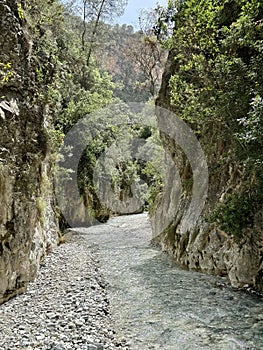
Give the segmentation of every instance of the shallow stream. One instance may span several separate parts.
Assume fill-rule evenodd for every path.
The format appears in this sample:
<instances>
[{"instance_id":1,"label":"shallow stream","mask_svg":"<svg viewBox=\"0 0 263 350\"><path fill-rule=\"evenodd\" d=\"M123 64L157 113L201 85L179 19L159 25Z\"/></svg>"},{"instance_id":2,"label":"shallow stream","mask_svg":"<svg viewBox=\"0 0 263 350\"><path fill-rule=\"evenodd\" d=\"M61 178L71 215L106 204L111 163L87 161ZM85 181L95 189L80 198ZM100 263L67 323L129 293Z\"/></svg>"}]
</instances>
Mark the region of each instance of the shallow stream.
<instances>
[{"instance_id":1,"label":"shallow stream","mask_svg":"<svg viewBox=\"0 0 263 350\"><path fill-rule=\"evenodd\" d=\"M215 350L254 349L263 349L263 300L233 289L225 285L226 280L220 278L184 270L179 267L166 255L150 245L151 235L151 228L146 214L124 216L111 219L107 224L97 226L86 229L78 229L86 236L90 245L99 250L102 263L102 270L109 285L109 296L114 317L116 331L131 343L131 349L141 350L154 349L166 350L207 349Z\"/></svg>"}]
</instances>

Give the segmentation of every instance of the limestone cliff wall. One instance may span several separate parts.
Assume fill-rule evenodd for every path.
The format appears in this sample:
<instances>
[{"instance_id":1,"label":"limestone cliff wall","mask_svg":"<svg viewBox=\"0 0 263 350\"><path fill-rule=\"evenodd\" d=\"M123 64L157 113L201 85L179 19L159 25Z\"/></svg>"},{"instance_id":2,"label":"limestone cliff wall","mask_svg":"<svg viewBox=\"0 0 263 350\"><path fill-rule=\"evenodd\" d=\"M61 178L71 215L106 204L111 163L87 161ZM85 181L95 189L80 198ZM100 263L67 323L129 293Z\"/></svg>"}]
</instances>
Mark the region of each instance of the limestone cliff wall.
<instances>
[{"instance_id":1,"label":"limestone cliff wall","mask_svg":"<svg viewBox=\"0 0 263 350\"><path fill-rule=\"evenodd\" d=\"M48 251L57 243L57 226L54 212L53 191L49 178L51 173L51 164L46 137L48 125L45 114L45 106L37 101L39 88L36 75L36 60L31 57L33 43L25 29L26 25L21 15L19 16L16 2L11 0L0 0L0 82L0 174L0 303L6 300L11 296L24 290L28 282L34 279L40 262Z\"/></svg>"},{"instance_id":2,"label":"limestone cliff wall","mask_svg":"<svg viewBox=\"0 0 263 350\"><path fill-rule=\"evenodd\" d=\"M191 198L191 170L176 142L166 135L162 134L162 141L167 152L177 165L184 186L183 192L178 203L178 179L168 174L167 178L168 190L158 196L151 218L154 236L154 240L180 264L185 267L207 273L228 276L232 285L236 287L250 286L263 293L263 253L262 212L257 213L254 222L254 227L248 229L239 243L230 234L221 230L214 223L207 223L204 219L226 193L238 192L242 181L242 169L236 169L235 164L223 164L215 177L211 169L215 168L216 161L214 153L220 151L220 146L216 140L216 136L210 140L215 145L212 151L205 150L210 174L209 182L208 197L202 216L191 226L186 219L187 211ZM168 59L159 96L157 100L157 105L171 110L169 83L170 78L177 69L173 59L173 53L171 52ZM164 122L161 115L159 115L159 122ZM208 141L211 135L206 135Z\"/></svg>"}]
</instances>

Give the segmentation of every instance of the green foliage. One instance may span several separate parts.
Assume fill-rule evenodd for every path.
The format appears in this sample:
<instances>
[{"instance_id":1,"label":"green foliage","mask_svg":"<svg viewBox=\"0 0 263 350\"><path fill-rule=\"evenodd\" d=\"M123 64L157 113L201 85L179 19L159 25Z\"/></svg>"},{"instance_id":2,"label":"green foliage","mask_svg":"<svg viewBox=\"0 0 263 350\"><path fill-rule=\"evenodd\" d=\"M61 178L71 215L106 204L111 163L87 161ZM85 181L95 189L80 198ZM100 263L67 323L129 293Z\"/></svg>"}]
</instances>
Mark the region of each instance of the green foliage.
<instances>
[{"instance_id":1,"label":"green foliage","mask_svg":"<svg viewBox=\"0 0 263 350\"><path fill-rule=\"evenodd\" d=\"M186 0L184 1L169 1L168 9L159 9L159 25L155 28L158 35L170 49L174 57L174 71L170 81L171 105L175 112L192 127L206 151L212 168L216 168L221 172L228 168L227 164L242 164L243 172L242 186L239 193L234 193L222 204L216 209L213 218L219 223L220 227L233 234L237 237L242 234L242 228L253 225L253 216L262 202L262 185L261 176L263 161L262 157L263 111L262 103L263 93L263 76L262 72L263 60L263 4L261 0L246 1L242 0Z\"/></svg>"},{"instance_id":2,"label":"green foliage","mask_svg":"<svg viewBox=\"0 0 263 350\"><path fill-rule=\"evenodd\" d=\"M78 133L76 141L84 142L87 146L81 158L78 170L78 183L80 192L92 216L105 219L107 212L100 202L96 192L97 188L93 181L93 172L99 158L118 138L127 135L126 140L131 142L132 138L142 137L146 140L151 137L151 131L139 126L132 126L128 129L124 120L130 116L125 112L125 106L119 128L111 121L112 113L103 115L99 113L106 106L122 97L128 101L134 100L138 102L148 100L150 94L141 88L148 78L135 61L131 63L127 55L127 50L132 37L134 44L139 43L143 47L142 35L134 32L131 26L113 26L100 22L96 28L96 34L105 32L92 44L92 56L86 62L90 52L90 40L94 40L88 35L93 33L94 25L98 18L96 13L83 23L83 19L68 11L57 0L45 1L26 1L21 2L18 8L20 18L25 20L33 37L33 44L31 48L31 64L34 71L34 97L26 103L41 106L45 112L46 124L43 133L45 142L52 154L52 161L56 160L58 151L65 136L79 120L86 116L90 116L89 120L91 129L101 125L105 126L104 131L93 137ZM129 194L134 183L138 184L136 188L142 196L145 186L141 185L142 178L146 181L147 185L160 186L160 180L158 176L158 170L149 164L127 157L114 166L111 176L112 187L116 194L120 196ZM71 178L73 169L65 169L63 176L65 180ZM40 197L37 202L40 218L44 209ZM112 2L112 6L118 4L124 4L124 0ZM157 47L157 42L149 41L148 44ZM122 8L114 8L115 14ZM84 2L88 5L95 2ZM96 2L96 6L102 3ZM151 192L150 197L155 196ZM101 18L107 13L105 11Z\"/></svg>"},{"instance_id":3,"label":"green foliage","mask_svg":"<svg viewBox=\"0 0 263 350\"><path fill-rule=\"evenodd\" d=\"M64 133L68 132L77 121L93 111L104 107L113 101L113 92L114 84L111 82L110 77L107 73L101 73L96 67L87 69L88 82L92 86L88 88L81 86L81 82L77 81L78 77L73 72L67 81L67 85L63 86L60 91L59 100L63 107L56 117L56 125L62 127Z\"/></svg>"},{"instance_id":4,"label":"green foliage","mask_svg":"<svg viewBox=\"0 0 263 350\"><path fill-rule=\"evenodd\" d=\"M256 167L261 168L263 163L263 153L259 151L263 149L263 100L261 96L257 95L252 100L250 104L251 108L246 116L238 120L241 126L241 131L236 135L239 139L246 147L247 153L249 153L251 159L249 163L253 162Z\"/></svg>"},{"instance_id":5,"label":"green foliage","mask_svg":"<svg viewBox=\"0 0 263 350\"><path fill-rule=\"evenodd\" d=\"M145 127L138 125L132 125L128 127L125 121L129 116L120 116L123 121L124 126L121 123L117 126L112 124L106 113L99 122L97 117L96 124L101 122L108 126L104 131L99 133L96 138L90 139L79 165L79 184L80 190L84 193L87 186L93 194L98 188L98 184L93 182L93 173L95 166L98 166L97 160L101 157L106 157L106 163L99 164L100 174L109 176L108 180L111 184L111 188L117 199L124 200L134 195L147 203L154 201L149 198L153 196L152 188L159 186L161 182L160 167L160 161L157 166L157 161L144 161L145 156L144 151L148 148L152 149L152 145L151 134L145 132ZM145 142L141 144L138 139ZM92 120L88 120L90 125ZM143 141L141 135L145 137ZM149 141L151 144L148 146ZM144 156L140 153L143 152Z\"/></svg>"},{"instance_id":6,"label":"green foliage","mask_svg":"<svg viewBox=\"0 0 263 350\"><path fill-rule=\"evenodd\" d=\"M3 85L7 83L10 79L11 78L13 77L14 73L12 70L12 64L11 62L5 63L0 62L0 74L1 84Z\"/></svg>"},{"instance_id":7,"label":"green foliage","mask_svg":"<svg viewBox=\"0 0 263 350\"><path fill-rule=\"evenodd\" d=\"M220 229L233 235L235 240L238 242L243 238L245 228L253 228L253 219L256 212L255 204L254 199L249 196L248 193L233 193L227 197L225 201L217 206L213 213L209 216L208 221L217 223Z\"/></svg>"},{"instance_id":8,"label":"green foliage","mask_svg":"<svg viewBox=\"0 0 263 350\"><path fill-rule=\"evenodd\" d=\"M61 129L50 128L49 131L49 139L52 151L55 153L58 152L64 139L65 134L63 133Z\"/></svg>"},{"instance_id":9,"label":"green foliage","mask_svg":"<svg viewBox=\"0 0 263 350\"><path fill-rule=\"evenodd\" d=\"M20 19L23 20L25 17L24 10L21 3L17 3L18 14Z\"/></svg>"},{"instance_id":10,"label":"green foliage","mask_svg":"<svg viewBox=\"0 0 263 350\"><path fill-rule=\"evenodd\" d=\"M262 74L260 68L262 61L262 28L260 19L262 14L262 5L260 1L253 1L250 5L245 1L228 1L218 2L213 0L205 1L188 0L183 3L179 2L180 11L174 4L174 13L172 17L174 28L173 34L169 41L174 51L174 58L177 68L170 82L172 98L172 103L182 118L194 124L201 126L205 124L221 122L227 131L227 126L238 130L239 126L237 120L248 114L250 103L257 94L262 95Z\"/></svg>"},{"instance_id":11,"label":"green foliage","mask_svg":"<svg viewBox=\"0 0 263 350\"><path fill-rule=\"evenodd\" d=\"M148 206L150 213L154 205L155 200L158 194L162 192L163 186L163 179L162 175L160 171L160 158L159 160L158 158L151 161L147 162L141 171L143 175L145 175L148 186L146 197L146 202Z\"/></svg>"}]
</instances>

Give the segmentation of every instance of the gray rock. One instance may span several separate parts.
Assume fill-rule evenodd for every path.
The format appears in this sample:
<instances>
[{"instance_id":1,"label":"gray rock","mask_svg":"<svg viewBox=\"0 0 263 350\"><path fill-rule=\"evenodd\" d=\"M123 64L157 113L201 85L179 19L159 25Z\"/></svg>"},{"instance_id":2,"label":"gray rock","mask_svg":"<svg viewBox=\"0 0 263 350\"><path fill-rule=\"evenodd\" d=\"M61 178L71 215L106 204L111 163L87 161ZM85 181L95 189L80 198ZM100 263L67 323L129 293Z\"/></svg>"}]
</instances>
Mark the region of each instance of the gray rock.
<instances>
[{"instance_id":1,"label":"gray rock","mask_svg":"<svg viewBox=\"0 0 263 350\"><path fill-rule=\"evenodd\" d=\"M0 157L1 161L0 170L0 223L0 270L5 272L1 273L0 284L0 304L16 294L26 291L27 284L35 278L40 262L43 258L57 243L57 221L53 206L53 199L52 186L49 182L51 161L47 155L47 140L45 136L44 125L48 123L43 109L29 101L34 98L36 90L41 89L36 80L35 68L35 61L32 57L32 41L22 23L18 16L17 5L15 1L0 0L0 11L1 15L0 28L0 62L12 62L12 75L6 84L0 84L0 96L5 96L0 105L1 134L0 143Z\"/></svg>"},{"instance_id":2,"label":"gray rock","mask_svg":"<svg viewBox=\"0 0 263 350\"><path fill-rule=\"evenodd\" d=\"M75 240L57 247L45 260L45 264L41 266L35 282L30 284L26 293L10 300L0 307L0 328L1 350L19 350L26 349L57 350L68 350L107 349L111 350L128 348L124 345L119 347L120 342L116 338L112 330L112 322L109 310L109 303L105 286L101 284L102 278L99 266L98 257L96 252L91 253L80 235ZM95 289L90 287L95 285Z\"/></svg>"}]
</instances>

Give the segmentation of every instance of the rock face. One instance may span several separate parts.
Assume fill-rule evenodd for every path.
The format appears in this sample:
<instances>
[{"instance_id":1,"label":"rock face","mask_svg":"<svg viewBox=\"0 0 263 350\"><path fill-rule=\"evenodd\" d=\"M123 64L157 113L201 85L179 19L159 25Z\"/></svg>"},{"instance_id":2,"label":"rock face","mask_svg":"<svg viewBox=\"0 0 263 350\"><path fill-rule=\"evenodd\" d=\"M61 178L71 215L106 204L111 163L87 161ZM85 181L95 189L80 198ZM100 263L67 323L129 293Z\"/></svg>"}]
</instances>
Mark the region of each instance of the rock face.
<instances>
[{"instance_id":1,"label":"rock face","mask_svg":"<svg viewBox=\"0 0 263 350\"><path fill-rule=\"evenodd\" d=\"M31 57L32 43L26 31L23 16L19 15L16 2L10 1L0 1L0 33L0 78L1 82L0 89L0 199L1 206L0 211L0 303L17 293L24 290L28 282L33 280L41 260L45 255L57 242L57 227L54 210L53 191L50 181L51 165L47 141L47 133L48 123L45 116L45 106L38 102L39 83L37 82L35 60Z\"/></svg>"},{"instance_id":2,"label":"rock face","mask_svg":"<svg viewBox=\"0 0 263 350\"><path fill-rule=\"evenodd\" d=\"M193 225L189 225L189 221L186 217L188 208L191 198L191 186L184 186L181 194L178 190L178 178L167 175L168 190L158 197L151 218L154 236L153 240L158 244L180 264L189 269L194 269L206 273L227 276L234 287L240 287L249 286L263 293L263 244L262 221L262 212L256 215L253 228L247 229L241 241L237 243L231 235L219 229L215 224L207 223L204 219L226 193L238 191L240 183L240 177L232 176L236 169L234 164L229 164L221 171L219 179L209 178L208 198L202 216ZM161 135L164 147L176 164L180 173L181 179L184 184L191 183L191 171L180 150L174 141L168 135ZM169 56L158 100L157 105L171 110L170 102L169 79L176 69L173 57L172 51ZM214 161L211 155L207 154L208 166L212 166ZM163 122L162 118L159 114L159 123Z\"/></svg>"}]
</instances>

